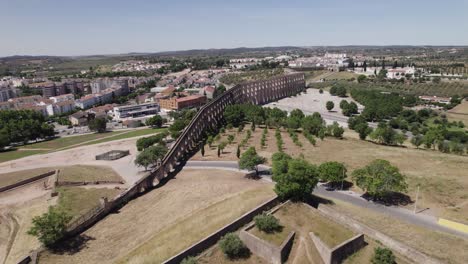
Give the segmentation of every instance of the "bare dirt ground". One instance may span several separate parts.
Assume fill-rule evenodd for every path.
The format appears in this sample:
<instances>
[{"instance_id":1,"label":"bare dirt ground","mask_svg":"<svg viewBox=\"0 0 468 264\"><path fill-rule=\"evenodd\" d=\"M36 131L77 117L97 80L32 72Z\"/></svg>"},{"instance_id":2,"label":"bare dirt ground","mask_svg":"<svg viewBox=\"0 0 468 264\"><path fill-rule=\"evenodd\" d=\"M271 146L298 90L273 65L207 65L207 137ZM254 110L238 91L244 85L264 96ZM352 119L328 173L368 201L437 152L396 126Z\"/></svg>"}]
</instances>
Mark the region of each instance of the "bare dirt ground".
<instances>
[{"instance_id":1,"label":"bare dirt ground","mask_svg":"<svg viewBox=\"0 0 468 264\"><path fill-rule=\"evenodd\" d=\"M333 96L327 91L323 91L322 95L319 93L319 89L314 89L310 88L312 89L307 89L307 93L303 93L297 96L286 98L266 105L266 107L276 107L282 110L285 110L289 112L295 109L301 109L306 115L310 115L315 112L319 112L328 124L330 124L336 121L342 126L347 127L347 117L342 114L339 105L342 100L345 100L349 102L355 102L358 106L359 111L363 111L363 106L355 101L350 97L342 98L337 96ZM331 112L326 109L326 102L331 100L334 104L334 107Z\"/></svg>"},{"instance_id":2,"label":"bare dirt ground","mask_svg":"<svg viewBox=\"0 0 468 264\"><path fill-rule=\"evenodd\" d=\"M214 204L248 191L267 187L271 190L271 183L246 179L241 173L213 170L190 170L181 170L175 179L171 180L162 187L151 191L125 205L119 212L108 216L82 234L85 240L77 252L67 252L63 254L54 254L48 251L40 256L40 263L112 263L125 256L144 243L151 240L157 233L169 229L179 221ZM203 220L204 225L210 225L210 217ZM269 197L273 197L273 192L271 191ZM243 203L242 199L239 203Z\"/></svg>"},{"instance_id":3,"label":"bare dirt ground","mask_svg":"<svg viewBox=\"0 0 468 264\"><path fill-rule=\"evenodd\" d=\"M37 168L50 167L58 167L81 164L88 165L104 165L109 166L117 172L125 181L129 185L133 184L133 183L146 173L140 168L134 165L134 160L138 152L137 152L135 144L137 139L130 139L118 140L105 143L74 148L73 149L38 155L31 156L16 160L2 163L0 163L0 171L4 173ZM94 156L112 150L130 150L130 155L114 161L96 161Z\"/></svg>"},{"instance_id":4,"label":"bare dirt ground","mask_svg":"<svg viewBox=\"0 0 468 264\"><path fill-rule=\"evenodd\" d=\"M56 203L56 199L51 199L49 195L46 194L28 201L20 202L14 205L7 205L9 206L0 205L0 233L1 237L0 242L0 262L5 263L17 263L20 259L28 254L30 250L38 248L40 245L36 238L27 234L27 230L31 227L31 221L34 216L40 215L46 212L48 207Z\"/></svg>"}]
</instances>

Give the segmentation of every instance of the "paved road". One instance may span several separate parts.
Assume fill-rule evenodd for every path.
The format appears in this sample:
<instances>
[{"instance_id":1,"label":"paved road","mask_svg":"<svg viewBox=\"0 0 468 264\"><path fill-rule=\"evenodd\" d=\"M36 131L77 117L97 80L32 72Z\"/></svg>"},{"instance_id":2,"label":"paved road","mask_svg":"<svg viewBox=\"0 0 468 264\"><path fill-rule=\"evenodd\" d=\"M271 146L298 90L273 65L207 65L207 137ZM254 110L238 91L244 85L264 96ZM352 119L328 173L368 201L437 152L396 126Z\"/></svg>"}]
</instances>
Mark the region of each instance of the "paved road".
<instances>
[{"instance_id":1,"label":"paved road","mask_svg":"<svg viewBox=\"0 0 468 264\"><path fill-rule=\"evenodd\" d=\"M317 186L313 193L322 197L330 199L334 199L344 201L352 204L356 206L361 207L380 213L386 214L412 224L429 229L456 235L464 239L468 239L468 234L444 227L437 224L437 218L433 216L422 214L415 214L411 211L400 207L388 206L371 202L366 200L355 193L348 191L328 191L322 186ZM203 168L238 170L237 162L233 161L188 161L185 167L188 168ZM267 171L271 168L262 165L260 167L260 171ZM264 178L268 180L272 178L265 174Z\"/></svg>"}]
</instances>

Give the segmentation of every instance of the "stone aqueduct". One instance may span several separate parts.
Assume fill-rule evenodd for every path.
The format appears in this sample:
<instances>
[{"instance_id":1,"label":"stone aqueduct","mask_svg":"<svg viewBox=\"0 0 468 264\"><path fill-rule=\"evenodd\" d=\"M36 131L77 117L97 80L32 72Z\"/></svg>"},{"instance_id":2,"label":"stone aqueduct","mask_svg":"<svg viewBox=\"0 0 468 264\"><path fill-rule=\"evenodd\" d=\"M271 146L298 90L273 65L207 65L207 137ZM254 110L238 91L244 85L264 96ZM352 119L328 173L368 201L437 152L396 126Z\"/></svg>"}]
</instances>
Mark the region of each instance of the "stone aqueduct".
<instances>
[{"instance_id":1,"label":"stone aqueduct","mask_svg":"<svg viewBox=\"0 0 468 264\"><path fill-rule=\"evenodd\" d=\"M180 136L157 168L146 178L140 182L140 187L146 189L151 187L156 179L159 181L166 177L180 162L186 159L188 155L198 149L205 132L209 128L216 128L222 119L224 110L227 105L245 103L260 104L264 104L284 98L302 92L305 88L305 80L303 74L292 74L277 77L267 80L250 82L238 85L230 89L217 98L200 109Z\"/></svg>"},{"instance_id":2,"label":"stone aqueduct","mask_svg":"<svg viewBox=\"0 0 468 264\"><path fill-rule=\"evenodd\" d=\"M201 108L181 134L159 165L147 176L136 182L133 186L110 201L103 200L101 204L69 225L66 236L67 237L79 234L104 217L109 213L145 191L152 189L158 183L164 179L168 179L170 174L174 174L176 169L180 169L189 156L197 150L203 138L205 131L210 128L216 128L223 117L224 110L227 105L241 103L264 104L297 94L305 89L305 79L303 73L275 77L267 80L250 82L238 85L230 89Z\"/></svg>"}]
</instances>

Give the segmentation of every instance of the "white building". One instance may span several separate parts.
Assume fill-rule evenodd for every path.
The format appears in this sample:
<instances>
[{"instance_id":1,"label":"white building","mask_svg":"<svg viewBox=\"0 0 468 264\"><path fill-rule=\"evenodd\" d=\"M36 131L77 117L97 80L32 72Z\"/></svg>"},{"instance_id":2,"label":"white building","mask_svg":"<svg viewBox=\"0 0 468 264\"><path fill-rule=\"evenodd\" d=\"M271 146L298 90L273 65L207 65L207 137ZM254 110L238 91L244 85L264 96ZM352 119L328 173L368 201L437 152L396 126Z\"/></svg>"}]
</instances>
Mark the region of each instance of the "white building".
<instances>
[{"instance_id":1,"label":"white building","mask_svg":"<svg viewBox=\"0 0 468 264\"><path fill-rule=\"evenodd\" d=\"M142 117L140 116L152 115L157 114L160 110L160 106L156 103L143 103L145 104L134 105L122 106L114 107L114 116L116 120L120 120L125 118Z\"/></svg>"},{"instance_id":2,"label":"white building","mask_svg":"<svg viewBox=\"0 0 468 264\"><path fill-rule=\"evenodd\" d=\"M72 94L63 94L65 95L61 95L48 98L50 99L55 103L57 103L65 101L74 101L74 95Z\"/></svg>"}]
</instances>

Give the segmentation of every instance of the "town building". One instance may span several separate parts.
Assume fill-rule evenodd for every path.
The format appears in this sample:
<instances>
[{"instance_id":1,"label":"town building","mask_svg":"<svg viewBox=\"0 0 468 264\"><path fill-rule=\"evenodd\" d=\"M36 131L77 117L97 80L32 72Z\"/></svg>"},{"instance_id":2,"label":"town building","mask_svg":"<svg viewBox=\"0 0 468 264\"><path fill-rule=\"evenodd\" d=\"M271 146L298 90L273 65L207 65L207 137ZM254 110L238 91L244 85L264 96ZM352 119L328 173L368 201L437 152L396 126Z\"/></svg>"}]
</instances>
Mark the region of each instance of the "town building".
<instances>
[{"instance_id":1,"label":"town building","mask_svg":"<svg viewBox=\"0 0 468 264\"><path fill-rule=\"evenodd\" d=\"M419 100L420 99L427 102L435 103L450 104L451 98L452 97L447 97L429 96L419 96Z\"/></svg>"},{"instance_id":2,"label":"town building","mask_svg":"<svg viewBox=\"0 0 468 264\"><path fill-rule=\"evenodd\" d=\"M69 120L73 126L86 126L90 120L94 119L95 115L94 114L82 111L79 111L69 116Z\"/></svg>"},{"instance_id":3,"label":"town building","mask_svg":"<svg viewBox=\"0 0 468 264\"><path fill-rule=\"evenodd\" d=\"M215 87L213 86L207 86L203 87L203 88L199 90L199 94L202 95L206 96L209 99L213 99L213 98L215 91Z\"/></svg>"},{"instance_id":4,"label":"town building","mask_svg":"<svg viewBox=\"0 0 468 264\"><path fill-rule=\"evenodd\" d=\"M159 102L161 109L172 110L178 110L186 108L190 108L199 107L205 104L206 102L207 97L203 95L189 95L191 96L181 97L174 97L166 99L163 99L159 100Z\"/></svg>"},{"instance_id":5,"label":"town building","mask_svg":"<svg viewBox=\"0 0 468 264\"><path fill-rule=\"evenodd\" d=\"M126 118L132 118L144 116L157 114L160 110L159 105L156 103L145 103L143 104L131 105L114 107L114 116L116 120L120 120Z\"/></svg>"}]
</instances>

